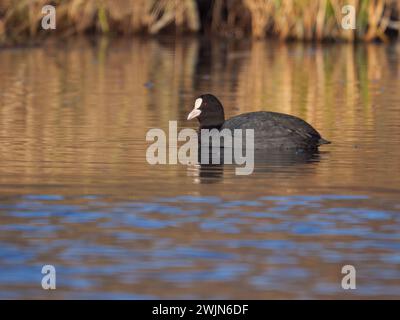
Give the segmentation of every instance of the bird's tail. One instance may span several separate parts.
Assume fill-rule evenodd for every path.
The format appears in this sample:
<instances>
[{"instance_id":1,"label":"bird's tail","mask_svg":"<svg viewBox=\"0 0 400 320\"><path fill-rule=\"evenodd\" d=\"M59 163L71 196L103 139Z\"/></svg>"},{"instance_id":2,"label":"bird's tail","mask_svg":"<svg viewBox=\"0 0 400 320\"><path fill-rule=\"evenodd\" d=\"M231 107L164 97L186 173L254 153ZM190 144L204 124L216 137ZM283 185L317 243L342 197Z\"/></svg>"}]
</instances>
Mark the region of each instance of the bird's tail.
<instances>
[{"instance_id":1,"label":"bird's tail","mask_svg":"<svg viewBox=\"0 0 400 320\"><path fill-rule=\"evenodd\" d=\"M321 137L318 141L318 145L329 144L331 144L331 141L326 140Z\"/></svg>"}]
</instances>

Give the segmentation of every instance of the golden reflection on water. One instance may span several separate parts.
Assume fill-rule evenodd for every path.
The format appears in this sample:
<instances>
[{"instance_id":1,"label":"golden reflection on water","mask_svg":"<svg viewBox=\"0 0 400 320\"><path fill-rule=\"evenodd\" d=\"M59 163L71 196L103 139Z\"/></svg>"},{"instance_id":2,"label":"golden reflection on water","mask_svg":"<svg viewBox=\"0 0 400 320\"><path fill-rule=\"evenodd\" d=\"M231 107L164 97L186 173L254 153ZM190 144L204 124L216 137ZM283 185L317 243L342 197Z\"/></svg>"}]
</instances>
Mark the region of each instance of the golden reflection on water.
<instances>
[{"instance_id":1,"label":"golden reflection on water","mask_svg":"<svg viewBox=\"0 0 400 320\"><path fill-rule=\"evenodd\" d=\"M342 161L358 161L349 165L336 164L336 170L330 170L332 163L323 162L316 168L315 177L322 185L330 185L339 172L342 187L363 178L366 167L362 162L367 160L376 171L368 172L368 180L377 186L399 188L399 179L391 174L394 168L399 168L399 128L400 113L398 109L399 70L398 47L338 45L323 45L309 46L266 42L244 43L206 43L197 39L178 41L141 40L111 41L103 39L95 44L81 39L63 46L51 45L29 49L2 50L0 62L1 76L0 117L2 184L10 186L36 184L39 180L57 184L91 184L99 174L107 171L105 183L117 179L126 182L125 175L136 177L139 167L144 173L161 171L168 177L179 176L181 171L170 168L149 168L145 160L145 133L149 128L156 127L167 129L169 120L178 120L180 126L197 126L184 120L196 95L205 92L213 92L224 102L227 116L255 110L268 110L284 112L300 116L312 124L335 144L323 148L333 160L342 157Z\"/></svg>"},{"instance_id":2,"label":"golden reflection on water","mask_svg":"<svg viewBox=\"0 0 400 320\"><path fill-rule=\"evenodd\" d=\"M82 263L89 268L99 268L103 265L135 264L141 255L157 272L145 265L130 272L114 269L116 281L101 273L92 272L103 284L88 292L110 292L163 297L172 292L179 297L207 297L211 291L218 297L242 298L319 296L342 297L341 292L331 289L316 291L315 286L338 281L338 266L321 258L327 252L351 260L353 242L392 235L400 223L394 214L399 211L400 169L400 46L334 44L318 45L286 44L271 42L226 42L184 37L180 40L164 39L87 40L77 39L64 44L50 43L41 47L0 50L0 199L2 219L0 240L21 254L35 243L37 248L63 241L60 248L39 253L31 259L38 265L44 260L69 268L79 267ZM168 129L168 120L178 120L179 127L196 127L197 123L185 121L196 95L211 91L223 101L227 117L249 111L268 110L288 113L302 117L334 144L322 147L316 158L299 160L280 159L257 165L253 174L247 177L235 177L232 166L150 166L146 161L146 131L151 128ZM209 256L199 260L179 251L183 245L208 251L205 239L218 242L212 245L222 257L234 255L235 264L223 259L222 265L235 275L227 280L197 281L181 284L175 278L184 260L194 264L184 270L202 271L215 264ZM322 227L332 222L318 219L335 219L341 217L335 226L339 229L350 226L350 233L330 233L330 226L320 235L300 235L285 229L272 229L276 221L302 224L316 219ZM299 259L286 265L299 267L290 283L273 273L266 261L280 250ZM45 224L31 215L23 219L12 215L21 205L29 212L31 206L41 212L54 213ZM17 285L6 283L3 287L23 298L37 295L35 283ZM292 196L305 195L356 195L344 204L340 198L298 200ZM361 220L358 210L376 211L383 217L393 214L389 220ZM398 265L379 262L373 255L373 248L361 252L380 267L395 271ZM179 263L160 267L163 257L160 252L169 250ZM280 247L285 240L299 243L312 256L300 256L296 247ZM274 202L285 214L260 220L257 215L274 212ZM282 283L281 291L273 281L261 288L255 284L268 277ZM74 297L74 284L58 293L58 297ZM247 239L262 244L266 241L279 241L272 247L258 247ZM148 220L131 221L149 207ZM394 289L387 294L380 286L375 296L399 295ZM368 276L381 286L388 284L388 279L375 279L371 270ZM191 210L204 212L200 219L191 221ZM101 256L102 248L117 250L115 255ZM14 226L36 227L33 237L25 230ZM47 226L58 227L63 231L40 231ZM267 196L288 196L283 200L263 199ZM61 200L41 198L48 194L61 196ZM105 198L80 198L86 195L101 195ZM399 245L394 236L386 240L394 245ZM80 215L85 216L88 210L89 220L79 221ZM349 217L342 217L342 209L350 211ZM93 258L88 243L96 246ZM331 253L344 243L348 248ZM193 196L188 204L180 196ZM302 272L314 274L311 282ZM80 247L87 256L80 258ZM171 276L167 280L156 272ZM135 239L124 240L126 233ZM30 274L26 265L21 272ZM73 215L64 218L64 210ZM253 231L258 226L266 229Z\"/></svg>"}]
</instances>

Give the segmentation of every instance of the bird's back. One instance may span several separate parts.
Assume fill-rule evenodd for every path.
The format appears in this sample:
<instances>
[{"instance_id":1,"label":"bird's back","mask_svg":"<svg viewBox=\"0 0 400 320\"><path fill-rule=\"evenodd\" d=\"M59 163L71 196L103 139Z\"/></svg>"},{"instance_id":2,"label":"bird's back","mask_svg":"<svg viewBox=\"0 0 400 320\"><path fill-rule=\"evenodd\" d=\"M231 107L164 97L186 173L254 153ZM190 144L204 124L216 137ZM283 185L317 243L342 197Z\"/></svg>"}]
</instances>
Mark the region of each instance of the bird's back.
<instances>
[{"instance_id":1,"label":"bird's back","mask_svg":"<svg viewBox=\"0 0 400 320\"><path fill-rule=\"evenodd\" d=\"M254 144L256 149L309 149L315 148L319 145L330 142L323 139L317 131L309 124L305 121L297 117L285 114L274 112L259 111L255 112L245 113L231 118L225 121L221 129L229 129L233 131L235 129L254 129Z\"/></svg>"}]
</instances>

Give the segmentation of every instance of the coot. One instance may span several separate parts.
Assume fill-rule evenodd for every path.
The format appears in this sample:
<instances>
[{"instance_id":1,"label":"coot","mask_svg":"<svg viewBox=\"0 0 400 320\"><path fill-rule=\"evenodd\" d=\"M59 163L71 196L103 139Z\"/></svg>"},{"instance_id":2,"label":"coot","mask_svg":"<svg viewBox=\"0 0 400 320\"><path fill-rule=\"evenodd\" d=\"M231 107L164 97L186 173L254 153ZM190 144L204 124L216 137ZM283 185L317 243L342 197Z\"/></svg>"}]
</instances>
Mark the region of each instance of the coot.
<instances>
[{"instance_id":1,"label":"coot","mask_svg":"<svg viewBox=\"0 0 400 320\"><path fill-rule=\"evenodd\" d=\"M254 145L255 149L287 150L315 150L321 145L330 143L330 141L323 139L319 133L309 124L300 118L282 113L261 111L246 113L225 120L224 111L222 104L213 94L205 94L198 97L195 101L194 108L189 114L187 118L189 120L197 118L200 125L200 129L219 129L217 130L229 129L233 132L234 129L254 129Z\"/></svg>"}]
</instances>

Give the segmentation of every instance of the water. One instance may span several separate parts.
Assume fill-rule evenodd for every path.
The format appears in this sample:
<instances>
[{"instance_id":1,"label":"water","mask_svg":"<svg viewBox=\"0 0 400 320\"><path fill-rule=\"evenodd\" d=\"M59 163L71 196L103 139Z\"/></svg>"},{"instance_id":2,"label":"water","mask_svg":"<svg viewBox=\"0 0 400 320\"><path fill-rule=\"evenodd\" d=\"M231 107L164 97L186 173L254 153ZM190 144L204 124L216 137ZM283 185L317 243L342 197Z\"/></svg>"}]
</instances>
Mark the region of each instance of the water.
<instances>
[{"instance_id":1,"label":"water","mask_svg":"<svg viewBox=\"0 0 400 320\"><path fill-rule=\"evenodd\" d=\"M400 298L400 147L400 45L315 45L210 41L192 38L177 40L163 39L88 40L76 39L63 44L49 44L42 47L0 50L0 298L213 298ZM248 111L267 110L289 113L307 120L334 144L320 148L320 153L307 158L273 158L257 165L252 176L236 176L233 165L195 166L175 165L151 166L146 161L146 131L151 128L168 129L168 121L177 119L179 128L198 126L194 121L184 121L196 96L206 92L215 93L223 102L228 117ZM46 291L41 288L41 269L46 263L56 267L57 290ZM357 289L344 291L341 286L341 268L348 263L357 270Z\"/></svg>"}]
</instances>

